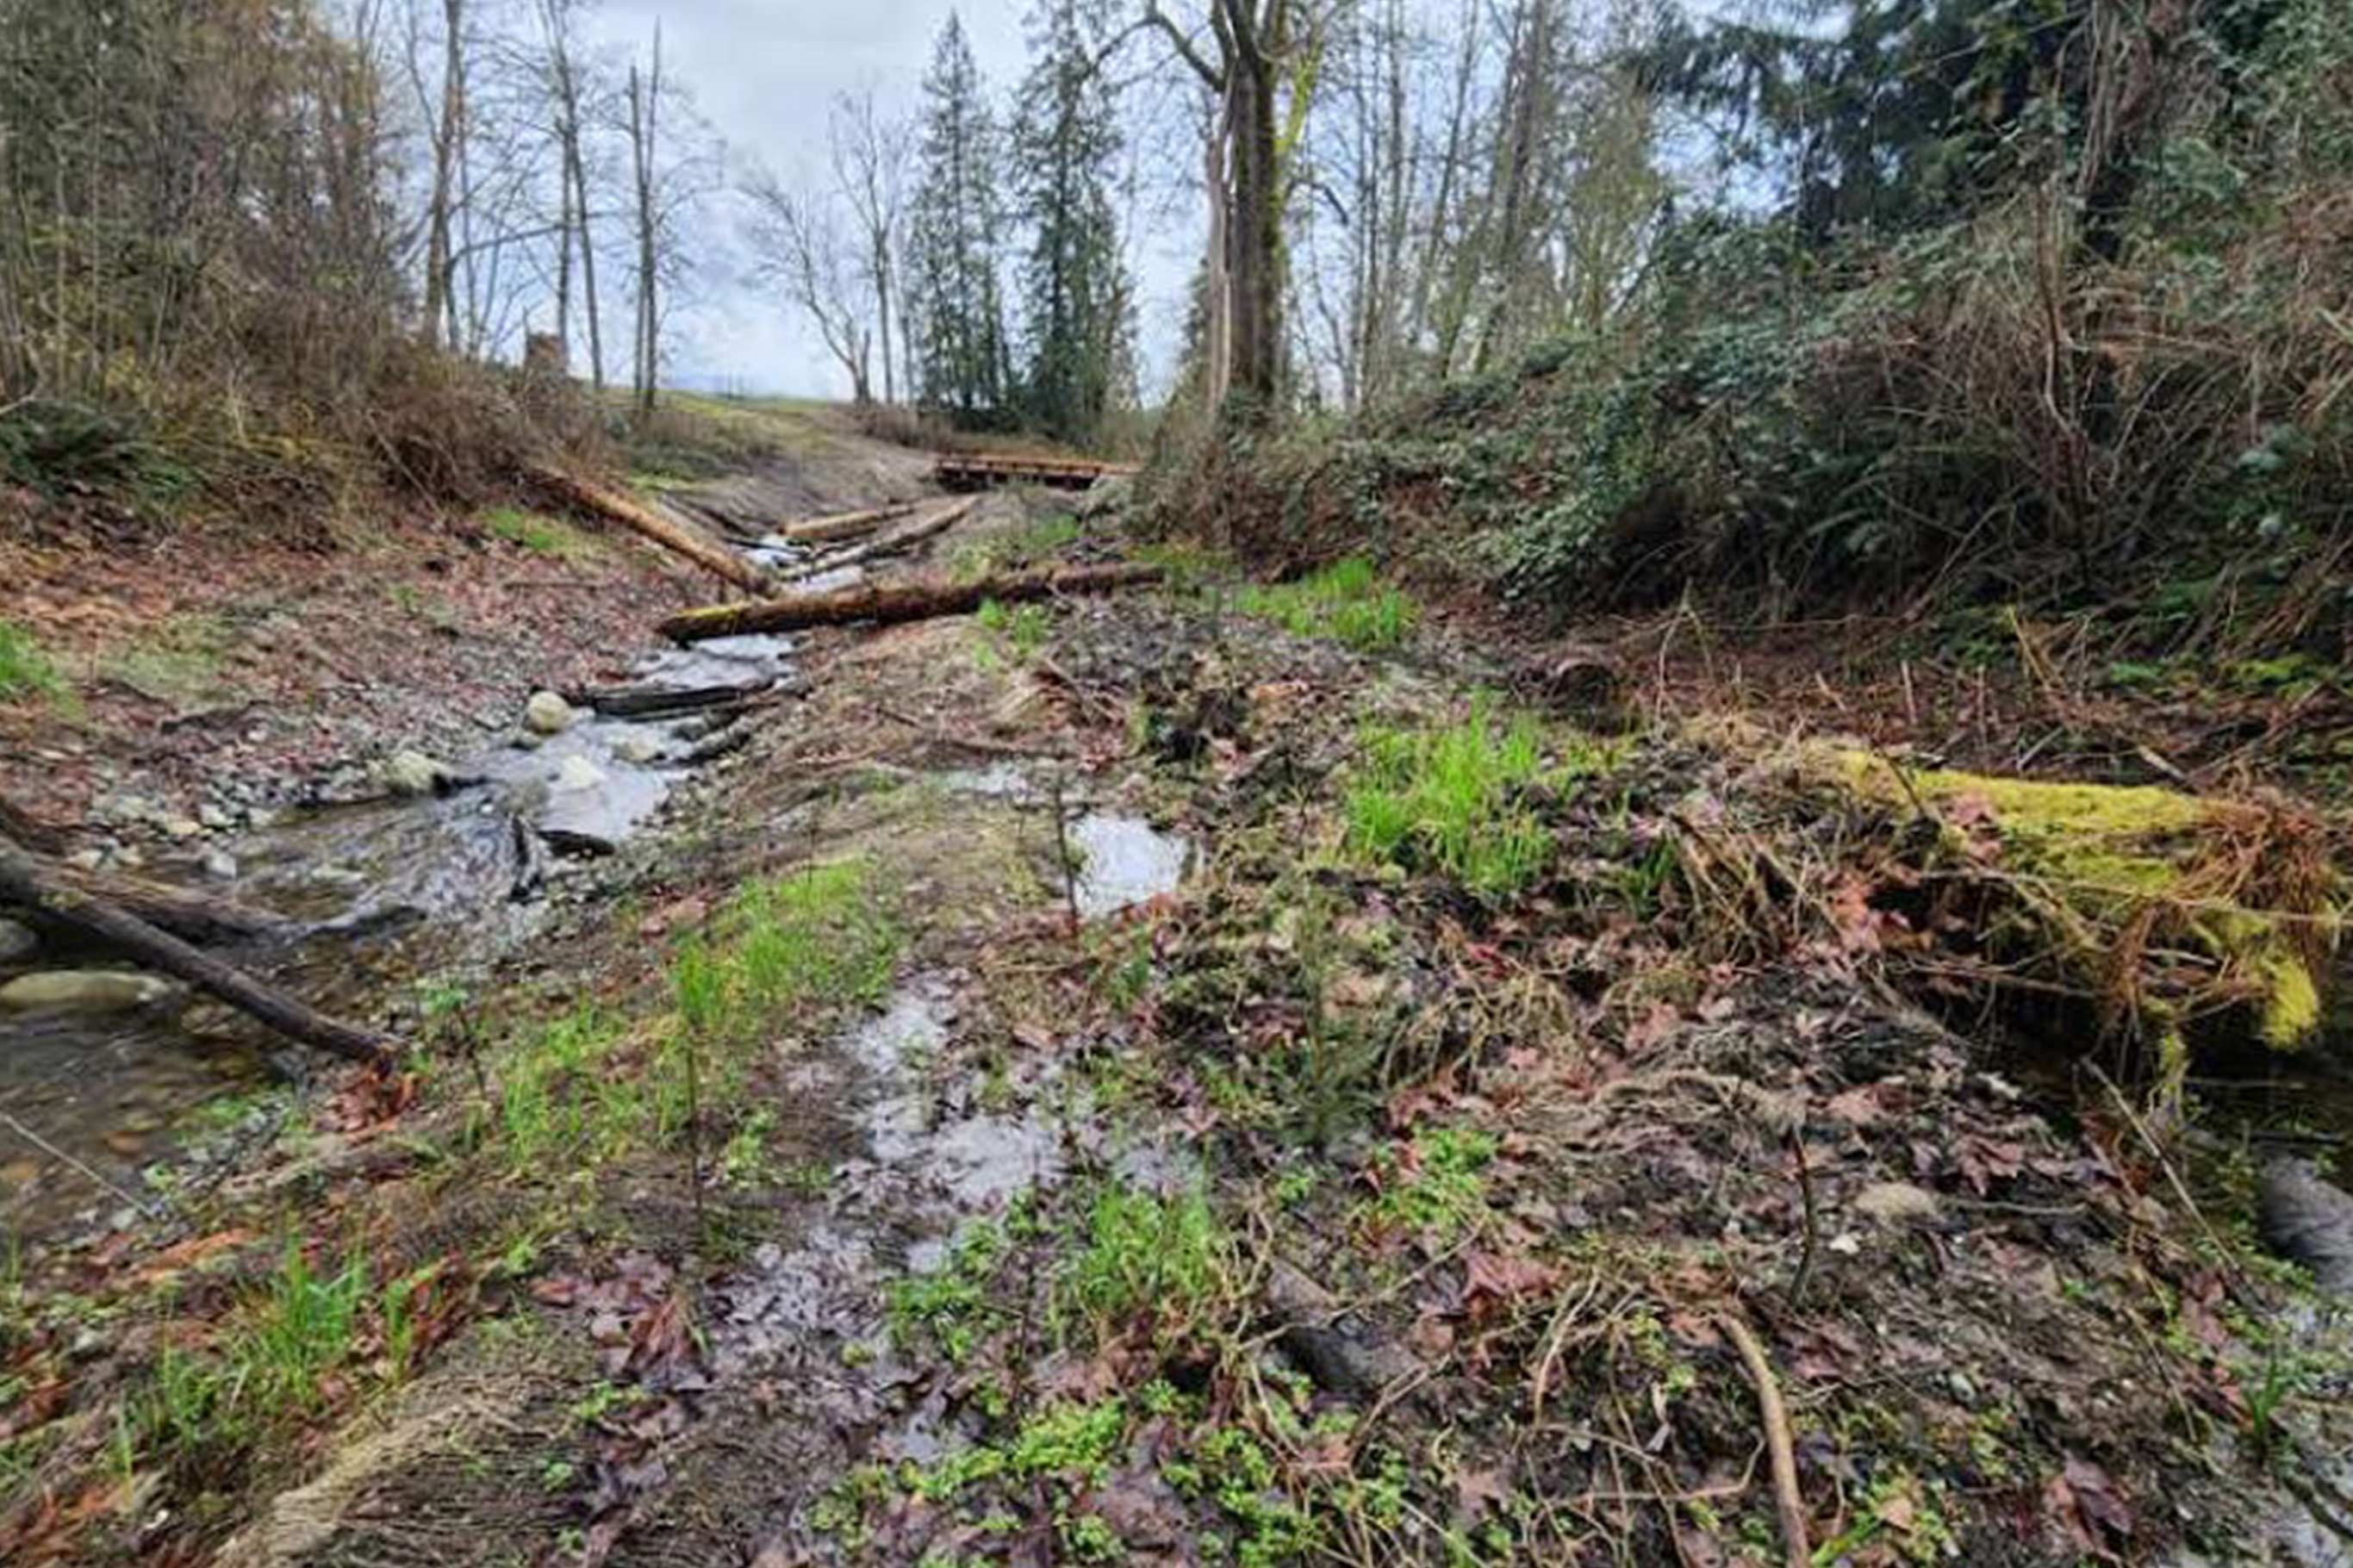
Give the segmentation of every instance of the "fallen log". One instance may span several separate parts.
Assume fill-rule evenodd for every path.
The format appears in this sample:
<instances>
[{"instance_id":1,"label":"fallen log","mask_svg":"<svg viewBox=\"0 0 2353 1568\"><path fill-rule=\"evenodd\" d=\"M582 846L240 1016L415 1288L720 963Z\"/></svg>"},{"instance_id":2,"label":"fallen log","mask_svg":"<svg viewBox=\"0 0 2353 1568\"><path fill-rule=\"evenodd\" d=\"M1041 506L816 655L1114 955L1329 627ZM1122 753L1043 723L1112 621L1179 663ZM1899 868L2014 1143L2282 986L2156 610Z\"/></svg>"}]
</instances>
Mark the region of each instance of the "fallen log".
<instances>
[{"instance_id":1,"label":"fallen log","mask_svg":"<svg viewBox=\"0 0 2353 1568\"><path fill-rule=\"evenodd\" d=\"M882 524L913 513L917 503L908 500L864 510L826 515L789 524L777 531L783 538L797 542L823 542L856 537L871 532Z\"/></svg>"},{"instance_id":2,"label":"fallen log","mask_svg":"<svg viewBox=\"0 0 2353 1568\"><path fill-rule=\"evenodd\" d=\"M566 701L576 707L586 707L605 717L642 718L676 715L737 702L765 691L774 684L773 678L763 676L746 681L687 687L644 684L581 689L564 693Z\"/></svg>"},{"instance_id":3,"label":"fallen log","mask_svg":"<svg viewBox=\"0 0 2353 1568\"><path fill-rule=\"evenodd\" d=\"M987 602L1010 603L1077 594L1103 592L1159 581L1164 574L1158 565L1117 563L1008 573L962 583L931 579L888 584L867 584L828 593L789 595L766 600L696 608L668 617L657 627L662 636L681 644L753 632L777 632L818 626L903 622L972 612Z\"/></svg>"},{"instance_id":4,"label":"fallen log","mask_svg":"<svg viewBox=\"0 0 2353 1568\"><path fill-rule=\"evenodd\" d=\"M954 503L923 521L868 542L814 558L778 575L776 580L786 582L799 580L876 558L899 553L945 531L968 514L976 503L976 497Z\"/></svg>"},{"instance_id":5,"label":"fallen log","mask_svg":"<svg viewBox=\"0 0 2353 1568\"><path fill-rule=\"evenodd\" d=\"M766 574L750 562L723 548L702 539L628 498L547 465L532 465L527 471L533 480L565 503L627 528L742 588L759 593L769 586Z\"/></svg>"},{"instance_id":6,"label":"fallen log","mask_svg":"<svg viewBox=\"0 0 2353 1568\"><path fill-rule=\"evenodd\" d=\"M548 859L545 848L533 826L521 815L508 816L511 847L514 866L509 894L511 901L520 902L531 899L543 885L548 876Z\"/></svg>"},{"instance_id":7,"label":"fallen log","mask_svg":"<svg viewBox=\"0 0 2353 1568\"><path fill-rule=\"evenodd\" d=\"M84 897L110 903L138 919L191 942L202 944L226 943L248 939L293 935L303 928L276 913L229 899L206 895L143 879L105 874L62 864L48 864L43 869L58 885Z\"/></svg>"},{"instance_id":8,"label":"fallen log","mask_svg":"<svg viewBox=\"0 0 2353 1568\"><path fill-rule=\"evenodd\" d=\"M387 1067L400 1046L395 1038L334 1019L223 963L119 906L80 889L15 844L0 840L0 899L22 904L74 929L145 966L181 979L292 1039L373 1067Z\"/></svg>"}]
</instances>

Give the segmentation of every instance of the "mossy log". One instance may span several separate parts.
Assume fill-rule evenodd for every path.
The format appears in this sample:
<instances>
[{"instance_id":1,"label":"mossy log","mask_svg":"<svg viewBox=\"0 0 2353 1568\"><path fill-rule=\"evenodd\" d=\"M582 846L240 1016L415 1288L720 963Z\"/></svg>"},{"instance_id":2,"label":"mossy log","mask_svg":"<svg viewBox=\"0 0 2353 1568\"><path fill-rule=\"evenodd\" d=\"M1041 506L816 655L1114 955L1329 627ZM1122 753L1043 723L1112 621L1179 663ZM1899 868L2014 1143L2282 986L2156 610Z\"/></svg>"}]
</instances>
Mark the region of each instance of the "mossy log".
<instances>
[{"instance_id":1,"label":"mossy log","mask_svg":"<svg viewBox=\"0 0 2353 1568\"><path fill-rule=\"evenodd\" d=\"M57 862L45 868L57 885L115 906L142 921L190 942L207 945L292 935L303 928L271 911L229 899L195 892L152 880L95 872Z\"/></svg>"},{"instance_id":2,"label":"mossy log","mask_svg":"<svg viewBox=\"0 0 2353 1568\"><path fill-rule=\"evenodd\" d=\"M1151 564L1121 563L1001 574L961 583L932 579L888 584L867 584L831 592L793 595L769 600L697 608L667 618L658 627L661 635L681 644L750 633L781 632L819 626L904 622L972 612L987 602L1008 603L1106 591L1160 581L1162 569Z\"/></svg>"},{"instance_id":3,"label":"mossy log","mask_svg":"<svg viewBox=\"0 0 2353 1568\"><path fill-rule=\"evenodd\" d=\"M1986 957L2009 965L2019 980L2073 990L2094 1001L2106 1017L2132 1017L2162 1046L2175 1071L2188 1050L2183 1028L2193 1017L2224 1011L2250 1020L2260 1041L2275 1049L2297 1048L2317 1034L2324 1010L2323 984L2338 931L2337 878L2327 857L2322 825L2286 805L2201 796L2163 787L2034 780L1903 767L1877 752L1843 751L1831 757L1829 769L1852 794L1907 816L1926 813L1937 829L1920 878L1932 891L1971 898L1975 906L1960 922Z\"/></svg>"}]
</instances>

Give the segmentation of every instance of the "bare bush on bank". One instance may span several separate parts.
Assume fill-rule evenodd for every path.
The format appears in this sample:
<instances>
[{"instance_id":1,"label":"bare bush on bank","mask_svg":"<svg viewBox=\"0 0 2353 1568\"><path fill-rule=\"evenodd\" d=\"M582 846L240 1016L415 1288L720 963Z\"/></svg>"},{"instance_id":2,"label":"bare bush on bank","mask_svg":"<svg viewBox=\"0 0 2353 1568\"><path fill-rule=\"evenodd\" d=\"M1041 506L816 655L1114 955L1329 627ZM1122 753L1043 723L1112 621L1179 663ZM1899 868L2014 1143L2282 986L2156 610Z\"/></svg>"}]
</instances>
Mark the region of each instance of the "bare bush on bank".
<instances>
[{"instance_id":1,"label":"bare bush on bank","mask_svg":"<svg viewBox=\"0 0 2353 1568\"><path fill-rule=\"evenodd\" d=\"M637 382L651 385L670 289L682 274L676 226L702 188L708 139L663 80L664 143L649 149L641 89L638 164L626 192L615 180L624 124L609 76L579 45L574 0L498 9L472 0L130 0L104 6L0 0L0 479L49 492L100 491L155 517L205 510L311 526L385 487L465 503L510 480L523 455L594 444L607 418L561 374L575 322L586 319L588 380L601 386L605 347L596 267L638 307ZM501 366L533 331L554 340L556 374Z\"/></svg>"}]
</instances>

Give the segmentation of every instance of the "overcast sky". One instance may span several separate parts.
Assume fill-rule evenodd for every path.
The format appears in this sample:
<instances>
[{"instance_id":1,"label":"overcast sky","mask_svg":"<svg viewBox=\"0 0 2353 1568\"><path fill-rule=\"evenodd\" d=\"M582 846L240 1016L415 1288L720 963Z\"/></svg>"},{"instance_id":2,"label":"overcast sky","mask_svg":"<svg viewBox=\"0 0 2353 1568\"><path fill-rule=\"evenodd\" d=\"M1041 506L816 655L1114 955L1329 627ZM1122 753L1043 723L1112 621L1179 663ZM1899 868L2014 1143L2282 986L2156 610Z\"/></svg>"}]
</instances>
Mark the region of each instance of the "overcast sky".
<instances>
[{"instance_id":1,"label":"overcast sky","mask_svg":"<svg viewBox=\"0 0 2353 1568\"><path fill-rule=\"evenodd\" d=\"M644 55L659 18L666 68L690 88L701 110L740 158L763 160L791 185L815 183L823 165L828 109L836 92L871 86L884 105L913 111L936 34L952 9L960 13L982 72L998 105L1024 68L1021 0L603 0L588 20L591 37L611 50ZM780 302L743 283L731 247L704 268L692 307L676 323L665 378L689 384L732 384L748 391L847 395L848 382L807 327ZM1133 245L1140 283L1147 377L1157 373L1173 348L1176 303L1200 241L1183 223L1157 223Z\"/></svg>"}]
</instances>

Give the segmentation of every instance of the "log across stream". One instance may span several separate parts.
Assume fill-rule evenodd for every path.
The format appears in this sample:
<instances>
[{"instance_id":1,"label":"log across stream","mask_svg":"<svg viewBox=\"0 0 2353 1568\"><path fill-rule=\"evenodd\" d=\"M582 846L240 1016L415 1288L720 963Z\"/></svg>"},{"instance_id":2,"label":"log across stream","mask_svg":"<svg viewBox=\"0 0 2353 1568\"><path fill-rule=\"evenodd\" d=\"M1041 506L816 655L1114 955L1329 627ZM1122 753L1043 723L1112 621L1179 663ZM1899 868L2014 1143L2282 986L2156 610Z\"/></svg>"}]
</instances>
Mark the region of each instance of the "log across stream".
<instances>
[{"instance_id":1,"label":"log across stream","mask_svg":"<svg viewBox=\"0 0 2353 1568\"><path fill-rule=\"evenodd\" d=\"M321 1012L364 1021L386 1010L414 1022L421 980L456 967L473 967L527 943L573 881L595 876L592 860L624 847L691 771L691 757L749 701L787 700L791 643L777 637L649 652L613 690L621 714L604 716L587 690L575 721L559 734L528 742L500 739L474 755L448 758L451 773L481 782L439 797L321 805L227 843L237 871L232 881L208 880L195 854L151 859L153 878L284 918L282 929L198 931L205 955L235 964ZM194 1144L225 1172L276 1112L279 1082L326 1060L177 984L149 1005L114 1010L0 1010L0 1104L16 1124L0 1123L0 1224L21 1230L116 1211L142 1192L142 1167ZM49 941L39 965L84 973L119 963L111 954ZM523 886L532 864L541 886Z\"/></svg>"}]
</instances>

